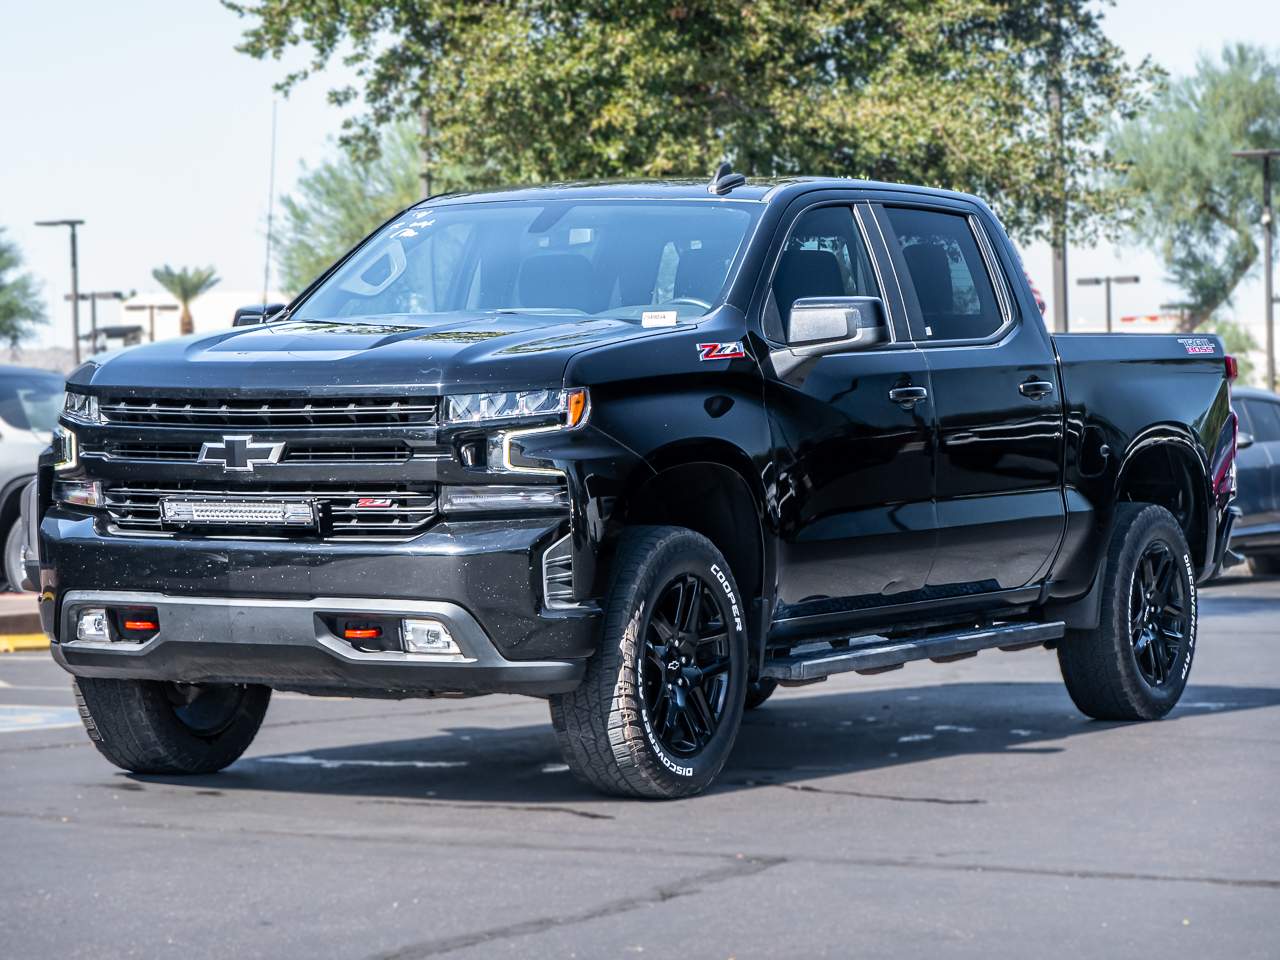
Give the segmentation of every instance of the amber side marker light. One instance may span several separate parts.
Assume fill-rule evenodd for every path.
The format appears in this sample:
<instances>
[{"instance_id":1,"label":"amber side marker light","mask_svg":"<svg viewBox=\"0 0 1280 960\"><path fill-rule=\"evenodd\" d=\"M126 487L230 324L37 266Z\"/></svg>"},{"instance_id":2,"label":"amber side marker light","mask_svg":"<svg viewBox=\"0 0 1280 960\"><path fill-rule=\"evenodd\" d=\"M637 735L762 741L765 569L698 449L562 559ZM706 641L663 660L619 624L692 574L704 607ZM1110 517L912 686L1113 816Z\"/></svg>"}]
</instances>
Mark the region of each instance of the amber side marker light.
<instances>
[{"instance_id":1,"label":"amber side marker light","mask_svg":"<svg viewBox=\"0 0 1280 960\"><path fill-rule=\"evenodd\" d=\"M344 630L344 638L349 640L366 639L376 639L382 637L382 631L381 627L375 626L370 627L349 627Z\"/></svg>"},{"instance_id":2,"label":"amber side marker light","mask_svg":"<svg viewBox=\"0 0 1280 960\"><path fill-rule=\"evenodd\" d=\"M153 631L158 630L158 621L150 619L125 619L123 622L124 629L130 631Z\"/></svg>"},{"instance_id":3,"label":"amber side marker light","mask_svg":"<svg viewBox=\"0 0 1280 960\"><path fill-rule=\"evenodd\" d=\"M581 423L586 409L587 393L583 388L569 391L567 413L567 426L576 427Z\"/></svg>"}]
</instances>

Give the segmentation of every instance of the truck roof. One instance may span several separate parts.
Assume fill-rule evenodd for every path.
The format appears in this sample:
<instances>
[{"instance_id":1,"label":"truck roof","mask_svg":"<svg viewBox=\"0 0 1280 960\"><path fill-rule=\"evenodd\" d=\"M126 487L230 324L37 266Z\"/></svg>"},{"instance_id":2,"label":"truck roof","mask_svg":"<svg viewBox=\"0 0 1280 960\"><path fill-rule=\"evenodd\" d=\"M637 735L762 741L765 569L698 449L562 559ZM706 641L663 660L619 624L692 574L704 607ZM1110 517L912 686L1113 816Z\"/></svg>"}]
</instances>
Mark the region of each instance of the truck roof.
<instances>
[{"instance_id":1,"label":"truck roof","mask_svg":"<svg viewBox=\"0 0 1280 960\"><path fill-rule=\"evenodd\" d=\"M710 193L707 179L645 179L565 182L523 187L510 187L436 195L420 202L417 206L443 203L565 199L689 199L764 202L786 201L799 194L824 189L841 189L902 192L965 200L981 204L981 200L973 195L935 188L851 178L823 177L785 177L781 178L753 178L723 194Z\"/></svg>"}]
</instances>

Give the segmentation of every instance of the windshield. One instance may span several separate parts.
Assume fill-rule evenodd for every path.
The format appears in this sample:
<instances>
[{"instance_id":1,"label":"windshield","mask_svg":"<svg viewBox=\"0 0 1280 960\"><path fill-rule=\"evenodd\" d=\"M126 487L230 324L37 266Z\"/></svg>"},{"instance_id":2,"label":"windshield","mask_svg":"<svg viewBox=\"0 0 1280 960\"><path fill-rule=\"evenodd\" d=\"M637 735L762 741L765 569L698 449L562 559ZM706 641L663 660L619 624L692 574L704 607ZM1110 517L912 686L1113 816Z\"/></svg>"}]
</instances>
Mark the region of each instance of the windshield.
<instances>
[{"instance_id":1,"label":"windshield","mask_svg":"<svg viewBox=\"0 0 1280 960\"><path fill-rule=\"evenodd\" d=\"M64 382L60 376L41 372L19 373L0 371L0 420L16 429L48 432L53 430L62 407Z\"/></svg>"},{"instance_id":2,"label":"windshield","mask_svg":"<svg viewBox=\"0 0 1280 960\"><path fill-rule=\"evenodd\" d=\"M763 206L754 202L653 200L559 200L448 204L413 208L381 231L301 305L294 316L304 319L510 311L648 320L643 314L661 311L664 322L701 316L719 302L731 263Z\"/></svg>"}]
</instances>

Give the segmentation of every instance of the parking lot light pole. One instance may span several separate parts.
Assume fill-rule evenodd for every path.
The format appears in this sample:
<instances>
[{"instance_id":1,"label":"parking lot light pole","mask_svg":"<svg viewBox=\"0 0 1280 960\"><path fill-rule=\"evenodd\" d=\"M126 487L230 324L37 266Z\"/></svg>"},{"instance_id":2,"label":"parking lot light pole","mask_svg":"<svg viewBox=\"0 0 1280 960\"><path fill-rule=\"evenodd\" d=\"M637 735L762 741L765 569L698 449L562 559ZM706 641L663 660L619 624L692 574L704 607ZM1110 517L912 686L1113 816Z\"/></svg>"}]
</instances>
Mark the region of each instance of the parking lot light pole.
<instances>
[{"instance_id":1,"label":"parking lot light pole","mask_svg":"<svg viewBox=\"0 0 1280 960\"><path fill-rule=\"evenodd\" d=\"M84 220L74 219L62 219L58 220L38 221L34 225L45 227L67 226L70 230L70 241L72 285L70 298L72 303L73 337L74 358L77 365L81 362L79 327L79 305L78 272L77 243L77 227L84 224Z\"/></svg>"},{"instance_id":2,"label":"parking lot light pole","mask_svg":"<svg viewBox=\"0 0 1280 960\"><path fill-rule=\"evenodd\" d=\"M1263 200L1261 224L1263 228L1264 245L1263 262L1266 334L1267 373L1266 378L1267 388L1273 391L1277 390L1274 318L1274 310L1276 299L1273 288L1273 240L1274 228L1272 208L1271 160L1280 156L1280 148L1233 151L1233 157L1252 160L1262 159L1263 187Z\"/></svg>"},{"instance_id":3,"label":"parking lot light pole","mask_svg":"<svg viewBox=\"0 0 1280 960\"><path fill-rule=\"evenodd\" d=\"M1101 285L1105 287L1106 317L1106 332L1113 333L1112 304L1112 284L1135 284L1140 282L1140 277L1135 275L1109 276L1079 278L1076 283L1081 286L1097 286Z\"/></svg>"}]
</instances>

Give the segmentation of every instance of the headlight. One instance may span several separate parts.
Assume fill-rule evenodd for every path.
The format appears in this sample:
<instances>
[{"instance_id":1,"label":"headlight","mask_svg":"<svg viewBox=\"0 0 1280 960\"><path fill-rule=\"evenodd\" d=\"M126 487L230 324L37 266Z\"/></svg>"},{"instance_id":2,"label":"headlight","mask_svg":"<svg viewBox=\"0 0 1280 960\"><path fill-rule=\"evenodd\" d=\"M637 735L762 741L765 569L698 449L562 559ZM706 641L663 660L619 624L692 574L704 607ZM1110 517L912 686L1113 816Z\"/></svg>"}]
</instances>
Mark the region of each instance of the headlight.
<instances>
[{"instance_id":1,"label":"headlight","mask_svg":"<svg viewBox=\"0 0 1280 960\"><path fill-rule=\"evenodd\" d=\"M55 459L54 467L55 471L66 471L75 469L78 465L78 444L76 434L58 423L53 431L52 446Z\"/></svg>"},{"instance_id":2,"label":"headlight","mask_svg":"<svg viewBox=\"0 0 1280 960\"><path fill-rule=\"evenodd\" d=\"M69 419L85 423L101 423L97 397L68 391L64 395L63 414Z\"/></svg>"},{"instance_id":3,"label":"headlight","mask_svg":"<svg viewBox=\"0 0 1280 960\"><path fill-rule=\"evenodd\" d=\"M540 390L454 395L447 397L446 418L449 423L480 423L516 419L557 419L566 426L575 427L584 422L587 411L587 398L585 389L578 388L570 390Z\"/></svg>"}]
</instances>

